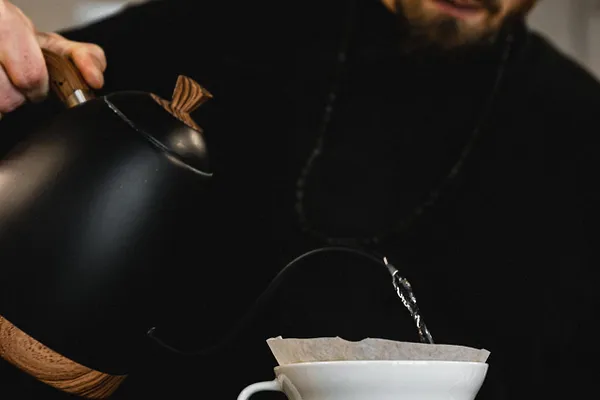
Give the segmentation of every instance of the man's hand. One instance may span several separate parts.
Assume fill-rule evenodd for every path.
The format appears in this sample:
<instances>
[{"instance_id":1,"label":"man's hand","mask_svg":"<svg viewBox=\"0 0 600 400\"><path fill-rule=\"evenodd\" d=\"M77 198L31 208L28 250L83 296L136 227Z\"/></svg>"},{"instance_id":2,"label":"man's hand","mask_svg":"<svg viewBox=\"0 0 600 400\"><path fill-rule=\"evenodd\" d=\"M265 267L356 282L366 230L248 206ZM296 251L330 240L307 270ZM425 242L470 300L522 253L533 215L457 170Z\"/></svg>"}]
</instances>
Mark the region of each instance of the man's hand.
<instances>
[{"instance_id":1,"label":"man's hand","mask_svg":"<svg viewBox=\"0 0 600 400\"><path fill-rule=\"evenodd\" d=\"M27 101L36 102L42 100L47 96L49 87L47 70L41 49L43 48L71 58L89 85L95 89L101 88L104 83L103 73L106 68L106 60L103 49L94 44L71 41L55 33L43 33L37 32L31 20L18 8L6 0L0 0L0 115L8 113L16 109Z\"/></svg>"}]
</instances>

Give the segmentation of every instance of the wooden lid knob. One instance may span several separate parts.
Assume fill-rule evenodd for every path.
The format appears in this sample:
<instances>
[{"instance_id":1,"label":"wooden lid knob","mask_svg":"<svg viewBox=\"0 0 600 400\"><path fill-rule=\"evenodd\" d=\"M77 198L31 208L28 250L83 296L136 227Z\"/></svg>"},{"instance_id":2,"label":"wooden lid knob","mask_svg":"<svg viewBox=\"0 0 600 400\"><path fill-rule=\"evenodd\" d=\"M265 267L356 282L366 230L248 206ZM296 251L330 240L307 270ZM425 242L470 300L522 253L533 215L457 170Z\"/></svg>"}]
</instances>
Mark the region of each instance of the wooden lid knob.
<instances>
[{"instance_id":1,"label":"wooden lid knob","mask_svg":"<svg viewBox=\"0 0 600 400\"><path fill-rule=\"evenodd\" d=\"M178 79L170 102L163 99L156 95L152 94L152 97L167 111L190 127L198 131L202 130L193 120L189 114L195 110L200 106L213 97L211 93L192 79L181 74Z\"/></svg>"},{"instance_id":2,"label":"wooden lid knob","mask_svg":"<svg viewBox=\"0 0 600 400\"><path fill-rule=\"evenodd\" d=\"M193 80L185 76L181 75L178 78L172 97L171 105L175 109L181 112L191 113L204 103L212 98L212 94Z\"/></svg>"}]
</instances>

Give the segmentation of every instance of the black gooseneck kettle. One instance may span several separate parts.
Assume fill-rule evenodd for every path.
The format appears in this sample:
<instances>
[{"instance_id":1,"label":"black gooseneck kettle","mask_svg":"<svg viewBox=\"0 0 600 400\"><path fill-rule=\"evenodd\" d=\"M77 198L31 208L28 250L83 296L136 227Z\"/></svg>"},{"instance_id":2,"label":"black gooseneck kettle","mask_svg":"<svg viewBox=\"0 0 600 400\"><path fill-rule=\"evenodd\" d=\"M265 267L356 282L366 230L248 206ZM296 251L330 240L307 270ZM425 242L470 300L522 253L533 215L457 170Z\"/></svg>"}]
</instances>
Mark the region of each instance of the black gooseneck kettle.
<instances>
[{"instance_id":1,"label":"black gooseneck kettle","mask_svg":"<svg viewBox=\"0 0 600 400\"><path fill-rule=\"evenodd\" d=\"M152 323L147 298L171 254L181 246L181 221L198 215L211 175L206 146L202 132L189 113L213 96L190 78L179 76L171 102L150 93L133 91L95 97L70 61L53 53L44 52L53 91L68 108L42 129L29 136L0 162L0 358L34 378L68 394L90 398L108 398L127 376L134 349Z\"/></svg>"}]
</instances>

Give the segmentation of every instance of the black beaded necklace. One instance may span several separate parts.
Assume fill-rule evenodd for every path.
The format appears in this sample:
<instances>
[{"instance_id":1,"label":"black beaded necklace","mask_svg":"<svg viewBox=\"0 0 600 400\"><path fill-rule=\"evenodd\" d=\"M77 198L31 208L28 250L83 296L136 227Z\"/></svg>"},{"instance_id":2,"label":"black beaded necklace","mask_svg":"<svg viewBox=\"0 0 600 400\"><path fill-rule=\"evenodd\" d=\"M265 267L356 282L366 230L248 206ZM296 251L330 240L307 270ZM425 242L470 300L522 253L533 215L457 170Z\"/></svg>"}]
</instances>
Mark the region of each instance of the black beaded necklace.
<instances>
[{"instance_id":1,"label":"black beaded necklace","mask_svg":"<svg viewBox=\"0 0 600 400\"><path fill-rule=\"evenodd\" d=\"M392 234L405 232L423 213L438 201L442 193L450 187L461 170L466 160L471 153L477 141L481 135L482 127L492 111L495 100L503 79L506 67L513 46L513 38L511 34L506 35L504 47L491 91L485 103L484 108L458 158L442 182L430 191L425 201L418 205L404 218L398 221L392 229L369 237L355 238L333 237L327 235L314 228L307 217L304 204L306 182L313 169L315 162L323 153L325 139L333 113L343 73L346 66L354 22L354 8L357 2L353 2L353 6L349 10L345 31L337 56L335 77L328 95L323 117L319 126L317 140L296 182L295 200L295 208L301 229L306 233L326 244L336 246L348 246L373 247Z\"/></svg>"}]
</instances>

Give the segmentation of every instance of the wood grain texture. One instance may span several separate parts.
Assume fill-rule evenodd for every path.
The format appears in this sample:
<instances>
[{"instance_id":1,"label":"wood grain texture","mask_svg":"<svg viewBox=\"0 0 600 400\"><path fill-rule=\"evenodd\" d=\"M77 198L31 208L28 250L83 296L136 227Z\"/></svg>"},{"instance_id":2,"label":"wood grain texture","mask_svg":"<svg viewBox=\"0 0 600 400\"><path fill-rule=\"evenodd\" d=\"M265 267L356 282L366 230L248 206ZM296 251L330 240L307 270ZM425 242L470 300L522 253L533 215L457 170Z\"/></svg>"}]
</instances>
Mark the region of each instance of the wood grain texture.
<instances>
[{"instance_id":1,"label":"wood grain texture","mask_svg":"<svg viewBox=\"0 0 600 400\"><path fill-rule=\"evenodd\" d=\"M125 379L126 375L119 376L106 374L89 368L75 362L57 353L31 337L4 318L0 315L0 357L40 381L67 393L90 399L104 399L110 397Z\"/></svg>"},{"instance_id":2,"label":"wood grain texture","mask_svg":"<svg viewBox=\"0 0 600 400\"><path fill-rule=\"evenodd\" d=\"M74 102L72 96L75 91L80 90L87 100L94 97L92 91L85 81L77 67L68 59L58 54L43 49L42 51L45 59L50 81L50 88L60 100L64 104L69 108L79 103Z\"/></svg>"},{"instance_id":3,"label":"wood grain texture","mask_svg":"<svg viewBox=\"0 0 600 400\"><path fill-rule=\"evenodd\" d=\"M179 75L172 97L171 101L165 100L156 95L152 94L152 98L166 110L181 121L193 129L201 132L201 129L191 117L190 113L212 98L212 94L192 79L185 76Z\"/></svg>"}]
</instances>

